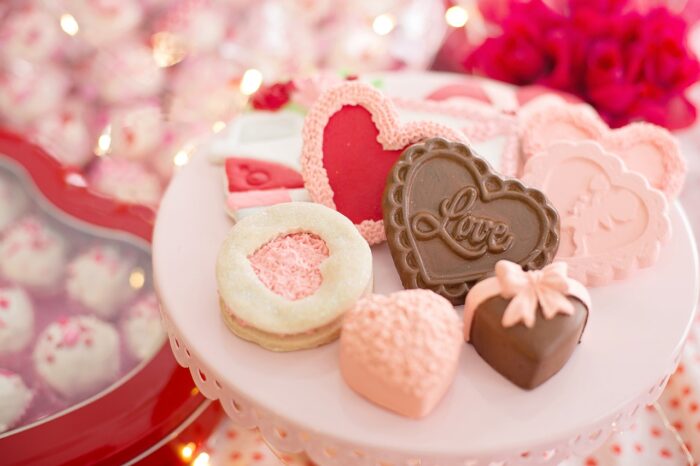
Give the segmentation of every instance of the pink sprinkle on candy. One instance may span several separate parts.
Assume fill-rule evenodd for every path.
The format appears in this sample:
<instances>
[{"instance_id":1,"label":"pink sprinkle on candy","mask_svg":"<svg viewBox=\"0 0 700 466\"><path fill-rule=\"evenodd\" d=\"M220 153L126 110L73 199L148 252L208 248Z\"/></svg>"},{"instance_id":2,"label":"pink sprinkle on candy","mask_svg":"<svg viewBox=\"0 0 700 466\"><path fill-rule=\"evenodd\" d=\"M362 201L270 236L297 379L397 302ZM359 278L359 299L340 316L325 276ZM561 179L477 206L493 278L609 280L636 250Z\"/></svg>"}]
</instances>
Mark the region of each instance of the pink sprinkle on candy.
<instances>
[{"instance_id":1,"label":"pink sprinkle on candy","mask_svg":"<svg viewBox=\"0 0 700 466\"><path fill-rule=\"evenodd\" d=\"M321 286L323 278L319 269L320 264L329 256L329 251L325 242L319 237L311 233L295 233L279 237L266 243L248 257L257 276L270 290L279 295L290 300L299 300L312 294Z\"/></svg>"}]
</instances>

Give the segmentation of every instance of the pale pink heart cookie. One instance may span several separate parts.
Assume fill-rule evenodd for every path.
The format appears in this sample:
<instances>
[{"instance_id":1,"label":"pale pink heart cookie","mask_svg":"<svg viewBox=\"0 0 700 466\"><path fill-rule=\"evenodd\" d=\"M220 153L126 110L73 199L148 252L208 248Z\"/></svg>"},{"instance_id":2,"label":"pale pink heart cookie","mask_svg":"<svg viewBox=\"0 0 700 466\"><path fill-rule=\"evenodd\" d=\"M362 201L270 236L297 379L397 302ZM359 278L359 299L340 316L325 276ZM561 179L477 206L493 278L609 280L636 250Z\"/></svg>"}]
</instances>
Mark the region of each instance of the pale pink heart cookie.
<instances>
[{"instance_id":1,"label":"pale pink heart cookie","mask_svg":"<svg viewBox=\"0 0 700 466\"><path fill-rule=\"evenodd\" d=\"M453 381L462 345L462 335L460 321L449 301L428 290L417 289L401 291L388 295L372 295L361 300L345 316L340 343L340 367L343 378L352 389L372 402L406 417L419 418L428 415L441 399Z\"/></svg>"},{"instance_id":2,"label":"pale pink heart cookie","mask_svg":"<svg viewBox=\"0 0 700 466\"><path fill-rule=\"evenodd\" d=\"M675 199L681 190L685 178L686 166L675 138L665 129L648 123L633 123L618 129L611 130L606 124L592 109L585 105L560 104L543 106L534 111L521 116L523 162L545 150L554 142L592 140L599 142L606 150L620 157L629 170L642 174L652 186L664 192L669 199Z\"/></svg>"},{"instance_id":3,"label":"pale pink heart cookie","mask_svg":"<svg viewBox=\"0 0 700 466\"><path fill-rule=\"evenodd\" d=\"M306 188L312 200L338 211L355 223L363 236L371 245L385 240L382 216L381 201L388 172L406 147L431 137L442 137L450 140L467 141L461 132L433 122L412 122L401 126L393 103L380 92L369 85L359 82L348 82L323 93L308 112L304 122L301 161L302 173Z\"/></svg>"},{"instance_id":4,"label":"pale pink heart cookie","mask_svg":"<svg viewBox=\"0 0 700 466\"><path fill-rule=\"evenodd\" d=\"M628 170L618 157L608 152L598 143L587 141L583 142L560 142L552 144L542 153L530 159L525 165L522 181L543 191L558 210L561 221L561 236L557 258L568 263L571 276L589 286L598 286L626 278L634 269L652 266L658 258L661 245L670 238L671 230L667 200L660 191L650 187L648 182L639 174Z\"/></svg>"}]
</instances>

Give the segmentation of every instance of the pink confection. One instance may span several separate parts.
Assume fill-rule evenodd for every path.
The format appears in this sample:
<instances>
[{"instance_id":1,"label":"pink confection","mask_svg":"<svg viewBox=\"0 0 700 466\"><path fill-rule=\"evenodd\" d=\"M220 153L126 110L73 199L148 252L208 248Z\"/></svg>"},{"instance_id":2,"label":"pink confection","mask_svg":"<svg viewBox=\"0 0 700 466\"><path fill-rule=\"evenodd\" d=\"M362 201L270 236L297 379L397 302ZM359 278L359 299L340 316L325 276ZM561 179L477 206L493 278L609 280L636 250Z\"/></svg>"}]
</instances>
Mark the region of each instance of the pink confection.
<instances>
[{"instance_id":1,"label":"pink confection","mask_svg":"<svg viewBox=\"0 0 700 466\"><path fill-rule=\"evenodd\" d=\"M472 322L476 309L485 301L495 296L500 296L511 300L503 316L502 323L503 327L511 327L521 322L529 328L534 327L538 307L542 307L542 313L546 319L551 319L560 313L570 315L575 311L574 304L570 301L569 296L577 297L589 310L591 306L591 299L585 287L567 276L567 264L563 262L556 262L548 265L541 270L523 271L520 265L503 260L496 263L495 276L483 280L471 288L467 296L464 311L464 341L470 340Z\"/></svg>"},{"instance_id":2,"label":"pink confection","mask_svg":"<svg viewBox=\"0 0 700 466\"><path fill-rule=\"evenodd\" d=\"M229 121L245 103L238 86L232 84L243 74L244 69L230 62L211 55L202 55L189 58L177 66L170 82L172 93L172 99L169 111L169 120L176 122L185 122L201 124L206 122L210 124L219 121ZM209 97L203 99L204 94Z\"/></svg>"},{"instance_id":3,"label":"pink confection","mask_svg":"<svg viewBox=\"0 0 700 466\"><path fill-rule=\"evenodd\" d=\"M174 3L155 21L154 32L166 32L172 34L188 51L199 53L212 50L219 46L225 37L228 20L226 14L217 3L211 0L183 0Z\"/></svg>"},{"instance_id":4,"label":"pink confection","mask_svg":"<svg viewBox=\"0 0 700 466\"><path fill-rule=\"evenodd\" d=\"M18 423L26 413L31 403L34 396L33 392L29 389L21 377L17 374L0 368L0 434L17 425Z\"/></svg>"},{"instance_id":5,"label":"pink confection","mask_svg":"<svg viewBox=\"0 0 700 466\"><path fill-rule=\"evenodd\" d=\"M163 142L165 130L164 125L164 116L158 103L139 103L114 110L109 119L111 142L110 151L114 156L131 159L141 159L152 154Z\"/></svg>"},{"instance_id":6,"label":"pink confection","mask_svg":"<svg viewBox=\"0 0 700 466\"><path fill-rule=\"evenodd\" d=\"M70 87L69 79L63 71L51 65L34 66L26 62L14 62L5 66L0 74L0 112L7 121L14 125L25 125L31 121L59 108Z\"/></svg>"},{"instance_id":7,"label":"pink confection","mask_svg":"<svg viewBox=\"0 0 700 466\"><path fill-rule=\"evenodd\" d=\"M249 257L250 263L258 277L268 288L277 294L291 300L299 300L314 293L321 286L323 278L319 269L320 264L330 255L327 245L319 236L309 233L294 233L277 238L263 245Z\"/></svg>"},{"instance_id":8,"label":"pink confection","mask_svg":"<svg viewBox=\"0 0 700 466\"><path fill-rule=\"evenodd\" d=\"M4 232L0 242L0 275L17 285L36 291L45 292L53 292L56 288L63 275L66 257L66 246L64 238L39 218L32 216L26 216Z\"/></svg>"},{"instance_id":9,"label":"pink confection","mask_svg":"<svg viewBox=\"0 0 700 466\"><path fill-rule=\"evenodd\" d=\"M141 163L110 157L103 157L95 163L88 175L90 185L103 194L125 202L149 205L158 205L162 192L162 187L159 177L154 173L150 171Z\"/></svg>"},{"instance_id":10,"label":"pink confection","mask_svg":"<svg viewBox=\"0 0 700 466\"><path fill-rule=\"evenodd\" d=\"M149 358L158 351L166 339L166 334L162 326L158 300L154 294L149 294L139 300L127 310L126 314L122 322L122 328L125 345L131 355L139 360L144 360Z\"/></svg>"},{"instance_id":11,"label":"pink confection","mask_svg":"<svg viewBox=\"0 0 700 466\"><path fill-rule=\"evenodd\" d=\"M123 40L142 21L143 9L137 0L72 0L65 5L67 12L73 15L80 26L80 32L77 37L92 46L101 47Z\"/></svg>"},{"instance_id":12,"label":"pink confection","mask_svg":"<svg viewBox=\"0 0 700 466\"><path fill-rule=\"evenodd\" d=\"M0 174L0 233L4 230L12 226L14 222L21 218L28 209L30 205L30 201L22 186L15 179Z\"/></svg>"},{"instance_id":13,"label":"pink confection","mask_svg":"<svg viewBox=\"0 0 700 466\"><path fill-rule=\"evenodd\" d=\"M32 356L36 372L45 384L66 399L76 399L94 394L117 378L121 365L120 346L120 337L113 325L91 316L78 316L70 318L62 318L47 326L38 338Z\"/></svg>"},{"instance_id":14,"label":"pink confection","mask_svg":"<svg viewBox=\"0 0 700 466\"><path fill-rule=\"evenodd\" d=\"M0 51L5 57L12 58L20 57L24 60L39 62L50 59L61 46L65 36L59 28L59 21L45 7L27 1L26 4L12 11L10 15L4 19L2 29L0 33Z\"/></svg>"},{"instance_id":15,"label":"pink confection","mask_svg":"<svg viewBox=\"0 0 700 466\"><path fill-rule=\"evenodd\" d=\"M364 238L372 245L386 240L381 213L381 197L389 170L405 147L426 138L441 137L464 142L466 138L461 132L433 122L412 122L401 126L394 104L380 92L365 83L351 82L328 90L318 99L305 118L301 159L302 175L312 200L338 211L352 220L358 227Z\"/></svg>"},{"instance_id":16,"label":"pink confection","mask_svg":"<svg viewBox=\"0 0 700 466\"><path fill-rule=\"evenodd\" d=\"M629 170L642 174L652 186L662 191L671 199L676 198L682 188L686 171L686 165L675 138L664 128L646 123L633 123L612 131L601 118L590 108L584 105L560 104L542 106L522 117L523 132L522 147L525 162L531 157L545 150L553 143L559 141L570 141L593 140L599 142L603 147L621 158Z\"/></svg>"},{"instance_id":17,"label":"pink confection","mask_svg":"<svg viewBox=\"0 0 700 466\"><path fill-rule=\"evenodd\" d=\"M36 120L29 134L51 155L67 166L83 166L94 157L92 144L94 143L88 124L89 115L86 109L77 101L69 101L62 104L61 108Z\"/></svg>"},{"instance_id":18,"label":"pink confection","mask_svg":"<svg viewBox=\"0 0 700 466\"><path fill-rule=\"evenodd\" d=\"M522 181L543 191L554 205L560 215L561 227L561 238L557 258L567 263L572 277L590 286L599 286L614 280L625 279L635 268L651 266L658 258L662 244L670 238L671 232L667 201L660 191L653 189L641 175L627 170L619 158L607 152L596 142L560 143L550 145L545 152L530 159L525 166Z\"/></svg>"},{"instance_id":19,"label":"pink confection","mask_svg":"<svg viewBox=\"0 0 700 466\"><path fill-rule=\"evenodd\" d=\"M34 332L35 324L35 313L33 304L28 294L18 287L4 287L0 289L0 355L15 354L23 350L31 343Z\"/></svg>"},{"instance_id":20,"label":"pink confection","mask_svg":"<svg viewBox=\"0 0 700 466\"><path fill-rule=\"evenodd\" d=\"M161 92L164 80L164 70L158 67L153 57L151 49L145 45L135 41L124 41L100 50L93 59L90 65L86 86L95 87L100 97L107 102L122 104L133 99L154 97Z\"/></svg>"},{"instance_id":21,"label":"pink confection","mask_svg":"<svg viewBox=\"0 0 700 466\"><path fill-rule=\"evenodd\" d=\"M452 383L463 343L459 319L452 306L447 300L428 290L404 290L387 295L372 295L359 301L355 307L346 314L340 341L340 370L347 384L354 390L374 403L407 417L420 418L431 412Z\"/></svg>"},{"instance_id":22,"label":"pink confection","mask_svg":"<svg viewBox=\"0 0 700 466\"><path fill-rule=\"evenodd\" d=\"M133 260L122 251L116 248L104 244L91 247L72 259L66 268L66 275L65 286L68 297L73 301L80 304L83 308L104 319L110 319L114 317L125 303L133 297L134 290L129 283L129 278L133 268Z\"/></svg>"}]
</instances>

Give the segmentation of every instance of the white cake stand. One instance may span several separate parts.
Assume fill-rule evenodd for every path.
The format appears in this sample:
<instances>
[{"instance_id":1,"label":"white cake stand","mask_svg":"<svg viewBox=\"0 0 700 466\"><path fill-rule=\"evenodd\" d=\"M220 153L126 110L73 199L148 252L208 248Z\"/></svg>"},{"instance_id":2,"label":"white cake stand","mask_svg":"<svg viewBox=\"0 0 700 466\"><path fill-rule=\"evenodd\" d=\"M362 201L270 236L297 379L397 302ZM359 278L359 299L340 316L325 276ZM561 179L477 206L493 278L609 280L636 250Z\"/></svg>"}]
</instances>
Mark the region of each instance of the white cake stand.
<instances>
[{"instance_id":1,"label":"white cake stand","mask_svg":"<svg viewBox=\"0 0 700 466\"><path fill-rule=\"evenodd\" d=\"M153 247L155 283L160 297L171 346L179 363L190 369L195 382L205 396L219 400L230 417L244 428L258 427L267 441L282 452L304 452L319 465L487 465L495 461L509 464L555 464L573 454L586 455L602 444L611 434L629 426L638 410L658 397L678 362L680 351L692 321L698 296L698 268L696 247L682 209L677 204L672 207L673 240L663 248L657 265L639 272L625 282L592 290L593 307L582 343L561 372L534 391L522 391L495 372L465 343L455 383L434 412L423 420L411 420L392 414L362 399L344 384L338 371L338 343L312 350L284 354L270 352L233 336L220 317L214 269L218 248L232 225L224 211L220 167L210 165L204 157L197 157L174 179L163 200L156 225ZM402 288L385 245L374 248L375 292L386 293Z\"/></svg>"}]
</instances>

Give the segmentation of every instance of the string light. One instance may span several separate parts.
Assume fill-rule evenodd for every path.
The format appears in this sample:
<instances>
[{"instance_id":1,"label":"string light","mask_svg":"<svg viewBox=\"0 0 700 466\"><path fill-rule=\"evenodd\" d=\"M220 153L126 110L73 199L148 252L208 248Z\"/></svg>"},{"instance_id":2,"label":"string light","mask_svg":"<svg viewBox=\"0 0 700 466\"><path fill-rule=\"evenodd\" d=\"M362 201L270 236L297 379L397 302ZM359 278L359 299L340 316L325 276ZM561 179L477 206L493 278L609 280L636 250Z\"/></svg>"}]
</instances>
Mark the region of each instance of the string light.
<instances>
[{"instance_id":1,"label":"string light","mask_svg":"<svg viewBox=\"0 0 700 466\"><path fill-rule=\"evenodd\" d=\"M449 8L448 8L445 14L445 19L448 25L457 28L464 27L469 20L469 12L464 8L458 5L455 5Z\"/></svg>"},{"instance_id":2,"label":"string light","mask_svg":"<svg viewBox=\"0 0 700 466\"><path fill-rule=\"evenodd\" d=\"M381 14L376 17L373 22L372 27L375 33L382 36L389 34L395 27L397 25L393 16L385 13L386 14Z\"/></svg>"},{"instance_id":3,"label":"string light","mask_svg":"<svg viewBox=\"0 0 700 466\"><path fill-rule=\"evenodd\" d=\"M129 283L132 288L137 290L142 288L145 283L145 271L141 268L135 268L131 273L129 277Z\"/></svg>"},{"instance_id":4,"label":"string light","mask_svg":"<svg viewBox=\"0 0 700 466\"><path fill-rule=\"evenodd\" d=\"M201 452L195 459L192 463L192 466L209 466L210 455L205 452Z\"/></svg>"},{"instance_id":5,"label":"string light","mask_svg":"<svg viewBox=\"0 0 700 466\"><path fill-rule=\"evenodd\" d=\"M60 26L63 31L67 34L71 36L75 36L79 31L79 25L75 17L68 13L66 13L60 16Z\"/></svg>"},{"instance_id":6,"label":"string light","mask_svg":"<svg viewBox=\"0 0 700 466\"><path fill-rule=\"evenodd\" d=\"M164 68L172 66L182 61L186 55L186 48L176 36L167 32L158 32L152 36L151 41L153 45L153 56L157 66Z\"/></svg>"},{"instance_id":7,"label":"string light","mask_svg":"<svg viewBox=\"0 0 700 466\"><path fill-rule=\"evenodd\" d=\"M173 160L174 165L178 167L183 167L189 163L194 146L190 144L188 144L183 147L174 155Z\"/></svg>"},{"instance_id":8,"label":"string light","mask_svg":"<svg viewBox=\"0 0 700 466\"><path fill-rule=\"evenodd\" d=\"M226 127L226 123L222 121L217 121L213 124L212 129L212 130L214 133L218 133L221 131Z\"/></svg>"},{"instance_id":9,"label":"string light","mask_svg":"<svg viewBox=\"0 0 700 466\"><path fill-rule=\"evenodd\" d=\"M101 157L106 155L110 153L112 140L111 133L111 125L107 125L103 131L98 138L96 147L94 148L94 152L96 156Z\"/></svg>"},{"instance_id":10,"label":"string light","mask_svg":"<svg viewBox=\"0 0 700 466\"><path fill-rule=\"evenodd\" d=\"M240 90L243 95L249 96L255 93L259 89L262 84L263 78L262 74L259 70L255 69L248 69L244 73L240 83Z\"/></svg>"},{"instance_id":11,"label":"string light","mask_svg":"<svg viewBox=\"0 0 700 466\"><path fill-rule=\"evenodd\" d=\"M182 447L180 454L181 457L184 461L189 462L192 458L194 454L196 446L193 442L190 442Z\"/></svg>"}]
</instances>

